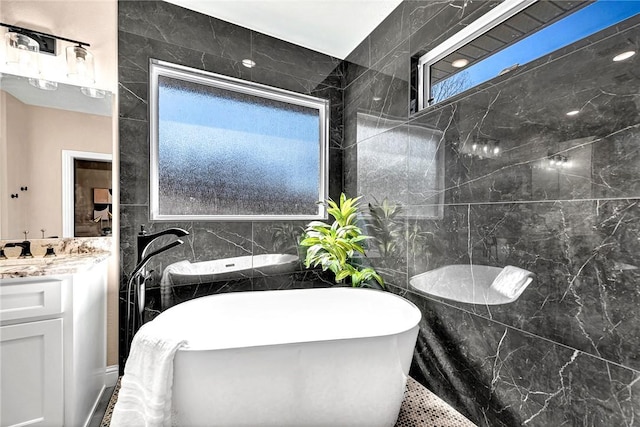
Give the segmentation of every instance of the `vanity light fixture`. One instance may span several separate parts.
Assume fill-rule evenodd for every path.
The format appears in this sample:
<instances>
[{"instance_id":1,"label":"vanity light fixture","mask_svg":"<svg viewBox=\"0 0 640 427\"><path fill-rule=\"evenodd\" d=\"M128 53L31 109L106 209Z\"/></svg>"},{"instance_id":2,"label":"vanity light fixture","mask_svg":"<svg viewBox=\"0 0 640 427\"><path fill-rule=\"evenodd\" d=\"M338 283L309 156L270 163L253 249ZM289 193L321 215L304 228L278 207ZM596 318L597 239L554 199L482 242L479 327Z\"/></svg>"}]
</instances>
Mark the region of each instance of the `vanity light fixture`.
<instances>
[{"instance_id":1,"label":"vanity light fixture","mask_svg":"<svg viewBox=\"0 0 640 427\"><path fill-rule=\"evenodd\" d=\"M7 57L6 64L16 66L20 72L34 78L30 82L33 86L43 89L52 90L50 82L37 78L40 73L39 59L38 54L50 54L56 57L57 51L56 40L72 43L76 46L66 47L67 76L89 86L95 83L94 74L94 65L93 56L86 48L90 46L88 43L70 39L0 22L0 26L8 28L5 38Z\"/></svg>"},{"instance_id":2,"label":"vanity light fixture","mask_svg":"<svg viewBox=\"0 0 640 427\"><path fill-rule=\"evenodd\" d=\"M469 149L467 144L462 147L462 152L467 154L469 156L473 156L477 157L481 159L488 158L495 158L499 156L501 151L499 145L499 141L495 140L487 139L481 139L477 140L474 140Z\"/></svg>"},{"instance_id":3,"label":"vanity light fixture","mask_svg":"<svg viewBox=\"0 0 640 427\"><path fill-rule=\"evenodd\" d=\"M10 31L5 34L6 52L6 64L16 68L21 72L30 75L35 75L39 74L39 67L38 54L40 49L37 41L26 35L19 33Z\"/></svg>"},{"instance_id":4,"label":"vanity light fixture","mask_svg":"<svg viewBox=\"0 0 640 427\"><path fill-rule=\"evenodd\" d=\"M612 59L614 62L618 62L623 61L635 55L636 53L635 51L631 50L630 51L626 51L619 54L613 57Z\"/></svg>"},{"instance_id":5,"label":"vanity light fixture","mask_svg":"<svg viewBox=\"0 0 640 427\"><path fill-rule=\"evenodd\" d=\"M570 168L572 165L568 157L563 155L555 154L556 155L549 156L547 160L548 162L549 169L555 168L558 169L563 169Z\"/></svg>"},{"instance_id":6,"label":"vanity light fixture","mask_svg":"<svg viewBox=\"0 0 640 427\"><path fill-rule=\"evenodd\" d=\"M72 79L76 80L81 83L90 85L95 83L95 76L93 55L85 48L81 42L77 46L70 46L66 48L67 76Z\"/></svg>"},{"instance_id":7,"label":"vanity light fixture","mask_svg":"<svg viewBox=\"0 0 640 427\"><path fill-rule=\"evenodd\" d=\"M565 114L568 116L574 116L580 113L580 110L572 110L568 112Z\"/></svg>"},{"instance_id":8,"label":"vanity light fixture","mask_svg":"<svg viewBox=\"0 0 640 427\"><path fill-rule=\"evenodd\" d=\"M454 68L462 68L468 65L470 61L464 58L460 58L453 61L451 64Z\"/></svg>"},{"instance_id":9,"label":"vanity light fixture","mask_svg":"<svg viewBox=\"0 0 640 427\"><path fill-rule=\"evenodd\" d=\"M256 62L250 59L243 59L242 61L242 65L248 68L252 68L256 66Z\"/></svg>"}]
</instances>

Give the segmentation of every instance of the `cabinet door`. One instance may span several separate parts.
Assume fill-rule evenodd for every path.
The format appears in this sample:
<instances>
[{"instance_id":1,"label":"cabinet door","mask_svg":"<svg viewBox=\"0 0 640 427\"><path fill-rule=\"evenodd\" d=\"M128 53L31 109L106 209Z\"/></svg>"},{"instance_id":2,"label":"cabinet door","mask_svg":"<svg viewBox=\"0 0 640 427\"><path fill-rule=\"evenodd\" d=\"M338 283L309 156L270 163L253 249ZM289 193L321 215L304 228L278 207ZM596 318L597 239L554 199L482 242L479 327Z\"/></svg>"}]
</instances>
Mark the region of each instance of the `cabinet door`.
<instances>
[{"instance_id":1,"label":"cabinet door","mask_svg":"<svg viewBox=\"0 0 640 427\"><path fill-rule=\"evenodd\" d=\"M0 327L0 373L1 377L0 396L0 426L63 426L63 363L62 318Z\"/></svg>"},{"instance_id":2,"label":"cabinet door","mask_svg":"<svg viewBox=\"0 0 640 427\"><path fill-rule=\"evenodd\" d=\"M62 312L62 286L63 282L60 280L35 280L28 283L23 282L3 284L0 288L0 321L20 320L40 316L50 316L58 314Z\"/></svg>"}]
</instances>

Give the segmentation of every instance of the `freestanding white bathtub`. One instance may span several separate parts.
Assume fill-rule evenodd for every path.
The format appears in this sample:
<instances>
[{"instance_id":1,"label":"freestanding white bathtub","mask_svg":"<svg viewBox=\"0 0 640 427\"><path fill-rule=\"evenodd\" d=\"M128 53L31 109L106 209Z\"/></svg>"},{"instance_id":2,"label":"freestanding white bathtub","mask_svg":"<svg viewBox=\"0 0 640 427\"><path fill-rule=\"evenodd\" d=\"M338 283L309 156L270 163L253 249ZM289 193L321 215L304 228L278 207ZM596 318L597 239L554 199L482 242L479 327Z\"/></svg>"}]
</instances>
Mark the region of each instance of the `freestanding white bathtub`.
<instances>
[{"instance_id":1,"label":"freestanding white bathtub","mask_svg":"<svg viewBox=\"0 0 640 427\"><path fill-rule=\"evenodd\" d=\"M326 288L319 289L264 291L220 294L198 298L177 305L161 313L153 322L166 322L158 325L187 340L188 346L177 351L174 361L173 406L174 422L182 426L297 426L367 426L394 426L401 405L421 315L417 307L397 295L382 291L351 288Z\"/></svg>"}]
</instances>

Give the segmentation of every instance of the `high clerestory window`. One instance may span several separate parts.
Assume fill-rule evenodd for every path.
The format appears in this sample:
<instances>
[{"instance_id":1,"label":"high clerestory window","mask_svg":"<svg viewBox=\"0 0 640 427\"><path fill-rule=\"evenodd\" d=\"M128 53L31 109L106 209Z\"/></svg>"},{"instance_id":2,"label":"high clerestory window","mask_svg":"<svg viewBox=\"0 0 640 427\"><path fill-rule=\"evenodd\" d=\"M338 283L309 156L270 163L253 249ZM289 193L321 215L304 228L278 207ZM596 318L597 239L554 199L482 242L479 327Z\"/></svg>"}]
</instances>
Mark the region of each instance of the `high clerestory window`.
<instances>
[{"instance_id":1,"label":"high clerestory window","mask_svg":"<svg viewBox=\"0 0 640 427\"><path fill-rule=\"evenodd\" d=\"M446 100L485 82L514 70L549 53L573 43L640 13L640 1L601 0L591 1L506 0L489 12L419 58L417 71L418 85L417 101L419 110Z\"/></svg>"},{"instance_id":2,"label":"high clerestory window","mask_svg":"<svg viewBox=\"0 0 640 427\"><path fill-rule=\"evenodd\" d=\"M234 220L317 219L326 217L324 206L318 202L327 199L328 101L312 97L154 60L150 64L151 220Z\"/></svg>"}]
</instances>

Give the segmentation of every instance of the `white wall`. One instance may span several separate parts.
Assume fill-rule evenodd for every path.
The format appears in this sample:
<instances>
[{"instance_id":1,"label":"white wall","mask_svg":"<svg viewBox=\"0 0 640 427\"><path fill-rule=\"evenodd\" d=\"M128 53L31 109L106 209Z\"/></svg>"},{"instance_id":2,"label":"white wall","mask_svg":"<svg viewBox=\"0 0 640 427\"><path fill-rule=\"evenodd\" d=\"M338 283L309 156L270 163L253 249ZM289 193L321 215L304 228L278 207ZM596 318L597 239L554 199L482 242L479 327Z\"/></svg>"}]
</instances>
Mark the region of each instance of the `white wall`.
<instances>
[{"instance_id":1,"label":"white wall","mask_svg":"<svg viewBox=\"0 0 640 427\"><path fill-rule=\"evenodd\" d=\"M6 113L0 115L2 119L2 133L3 139L0 143L2 160L2 164L0 180L4 194L0 206L1 225L0 236L6 239L18 239L23 238L22 231L26 229L25 215L28 209L28 203L29 199L24 192L20 191L20 186L25 186L28 181L28 161L27 157L28 149L28 132L29 126L25 119L27 106L3 91L0 91L0 111ZM18 194L18 198L11 198L10 194Z\"/></svg>"}]
</instances>

